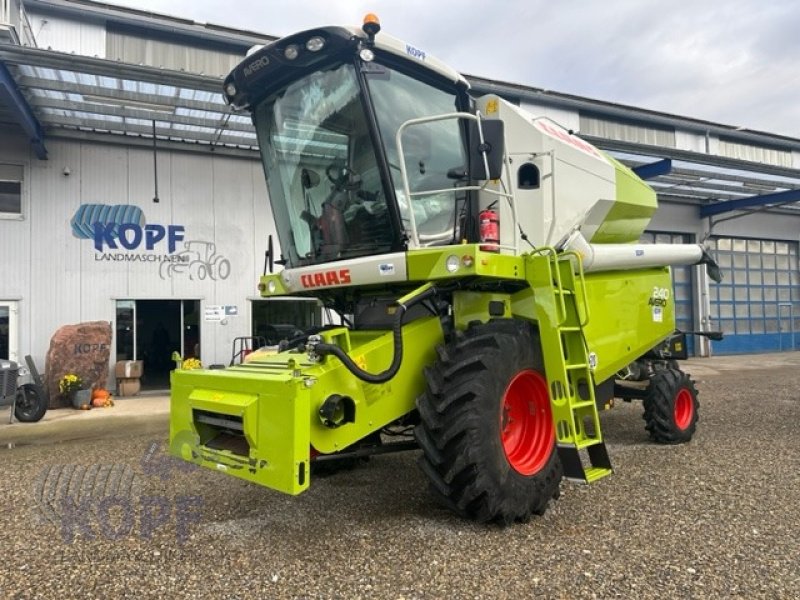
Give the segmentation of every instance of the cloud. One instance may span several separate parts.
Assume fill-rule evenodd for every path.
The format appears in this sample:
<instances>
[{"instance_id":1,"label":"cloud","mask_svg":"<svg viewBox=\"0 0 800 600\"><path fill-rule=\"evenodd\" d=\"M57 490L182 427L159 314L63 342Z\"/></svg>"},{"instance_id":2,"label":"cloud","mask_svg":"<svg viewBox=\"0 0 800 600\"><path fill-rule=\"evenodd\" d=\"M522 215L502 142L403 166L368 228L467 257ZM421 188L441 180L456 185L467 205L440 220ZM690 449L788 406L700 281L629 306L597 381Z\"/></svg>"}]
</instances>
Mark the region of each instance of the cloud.
<instances>
[{"instance_id":1,"label":"cloud","mask_svg":"<svg viewBox=\"0 0 800 600\"><path fill-rule=\"evenodd\" d=\"M464 73L724 123L800 137L800 77L796 73L800 58L800 11L793 0L777 0L767 4L753 0L729 0L725 3L676 0L666 3L649 0L616 0L612 2L517 0L434 2L427 0L385 0L334 2L327 0L239 2L224 5L215 0L117 0L117 4L281 36L319 25L358 23L367 11L379 14L384 30L427 51Z\"/></svg>"}]
</instances>

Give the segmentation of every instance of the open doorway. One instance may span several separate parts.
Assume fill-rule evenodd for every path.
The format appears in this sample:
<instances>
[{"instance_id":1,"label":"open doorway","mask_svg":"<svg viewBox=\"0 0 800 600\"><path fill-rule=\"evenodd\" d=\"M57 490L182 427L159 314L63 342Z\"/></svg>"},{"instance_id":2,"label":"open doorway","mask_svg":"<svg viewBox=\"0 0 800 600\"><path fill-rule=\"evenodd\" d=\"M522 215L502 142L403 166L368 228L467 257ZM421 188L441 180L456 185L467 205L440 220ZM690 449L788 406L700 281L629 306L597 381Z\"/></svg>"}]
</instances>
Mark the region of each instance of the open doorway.
<instances>
[{"instance_id":1,"label":"open doorway","mask_svg":"<svg viewBox=\"0 0 800 600\"><path fill-rule=\"evenodd\" d=\"M17 346L17 302L5 301L0 300L0 358L17 362L18 361Z\"/></svg>"},{"instance_id":2,"label":"open doorway","mask_svg":"<svg viewBox=\"0 0 800 600\"><path fill-rule=\"evenodd\" d=\"M142 390L168 389L169 385L169 375L174 366L172 356L175 351L185 358L200 358L199 300L118 300L116 314L116 360L143 360Z\"/></svg>"}]
</instances>

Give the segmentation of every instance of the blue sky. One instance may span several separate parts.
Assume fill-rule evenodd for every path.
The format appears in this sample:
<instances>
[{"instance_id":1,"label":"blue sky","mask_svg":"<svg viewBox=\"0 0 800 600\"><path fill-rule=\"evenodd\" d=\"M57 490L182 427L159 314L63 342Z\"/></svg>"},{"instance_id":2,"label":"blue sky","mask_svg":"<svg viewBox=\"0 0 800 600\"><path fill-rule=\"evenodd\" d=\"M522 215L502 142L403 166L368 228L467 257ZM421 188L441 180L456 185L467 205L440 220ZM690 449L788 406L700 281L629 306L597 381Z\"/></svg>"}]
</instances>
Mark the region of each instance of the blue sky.
<instances>
[{"instance_id":1,"label":"blue sky","mask_svg":"<svg viewBox=\"0 0 800 600\"><path fill-rule=\"evenodd\" d=\"M432 54L464 73L502 80L800 138L800 4L792 0L777 0L767 3L753 0L701 1L610 0L603 2L584 0L494 0L490 1L382 0L362 1L284 0L113 0L113 3L210 23L280 36L319 25L358 24L366 12L378 13L384 30Z\"/></svg>"}]
</instances>

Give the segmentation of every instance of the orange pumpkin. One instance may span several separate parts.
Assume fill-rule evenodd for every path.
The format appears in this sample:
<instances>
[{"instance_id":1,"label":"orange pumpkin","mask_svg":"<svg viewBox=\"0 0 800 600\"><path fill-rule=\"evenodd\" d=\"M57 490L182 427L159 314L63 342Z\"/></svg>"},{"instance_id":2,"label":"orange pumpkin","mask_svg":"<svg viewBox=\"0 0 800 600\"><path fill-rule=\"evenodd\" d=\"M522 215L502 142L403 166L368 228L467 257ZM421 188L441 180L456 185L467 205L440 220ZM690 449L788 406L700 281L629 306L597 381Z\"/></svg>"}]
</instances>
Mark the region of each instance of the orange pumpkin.
<instances>
[{"instance_id":1,"label":"orange pumpkin","mask_svg":"<svg viewBox=\"0 0 800 600\"><path fill-rule=\"evenodd\" d=\"M93 389L92 396L92 400L98 399L107 400L110 394L106 389L101 388Z\"/></svg>"}]
</instances>

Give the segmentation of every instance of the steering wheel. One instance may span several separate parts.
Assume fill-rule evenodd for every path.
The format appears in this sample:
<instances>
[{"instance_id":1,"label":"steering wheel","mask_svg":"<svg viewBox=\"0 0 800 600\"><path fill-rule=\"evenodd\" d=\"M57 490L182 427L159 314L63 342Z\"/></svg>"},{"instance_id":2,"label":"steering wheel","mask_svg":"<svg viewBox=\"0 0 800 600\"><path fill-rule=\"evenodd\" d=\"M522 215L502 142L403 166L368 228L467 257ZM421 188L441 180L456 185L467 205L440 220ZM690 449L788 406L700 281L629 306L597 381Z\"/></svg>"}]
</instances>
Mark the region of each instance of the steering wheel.
<instances>
[{"instance_id":1,"label":"steering wheel","mask_svg":"<svg viewBox=\"0 0 800 600\"><path fill-rule=\"evenodd\" d=\"M337 190L351 190L358 189L361 184L361 179L357 172L350 167L332 163L326 167L325 173L327 177Z\"/></svg>"}]
</instances>

